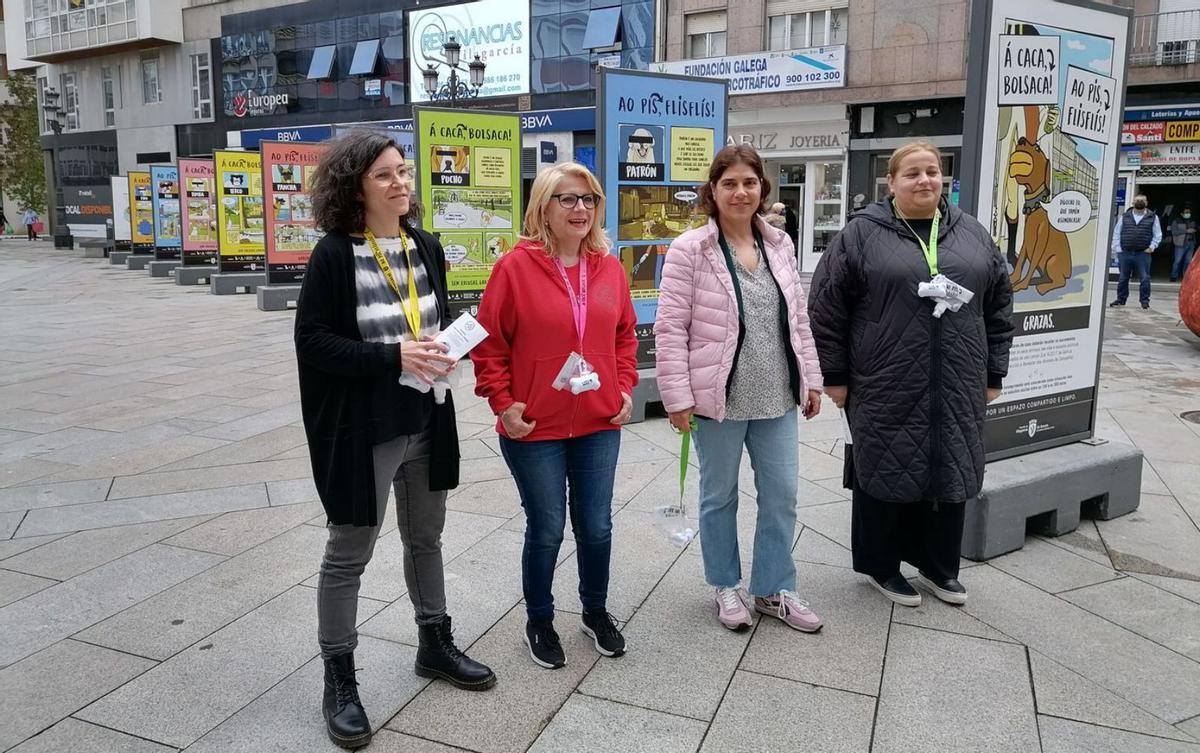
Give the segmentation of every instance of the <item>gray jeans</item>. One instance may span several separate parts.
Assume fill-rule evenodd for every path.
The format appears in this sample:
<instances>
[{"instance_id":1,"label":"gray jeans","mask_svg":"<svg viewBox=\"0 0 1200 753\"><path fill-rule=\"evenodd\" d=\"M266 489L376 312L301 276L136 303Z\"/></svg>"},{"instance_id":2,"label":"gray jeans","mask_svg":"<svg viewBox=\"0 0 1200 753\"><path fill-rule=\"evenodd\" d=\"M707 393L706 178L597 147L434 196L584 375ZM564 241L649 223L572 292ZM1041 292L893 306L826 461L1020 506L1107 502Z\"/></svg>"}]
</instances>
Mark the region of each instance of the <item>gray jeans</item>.
<instances>
[{"instance_id":1,"label":"gray jeans","mask_svg":"<svg viewBox=\"0 0 1200 753\"><path fill-rule=\"evenodd\" d=\"M374 447L373 454L379 526L328 525L329 536L318 579L318 637L323 657L330 657L354 651L357 645L357 603L362 573L370 560L385 517L390 486L394 487L399 531L404 550L403 568L409 596L413 604L417 624L437 623L445 614L445 592L441 542L446 513L446 491L429 491L430 433L402 436Z\"/></svg>"}]
</instances>

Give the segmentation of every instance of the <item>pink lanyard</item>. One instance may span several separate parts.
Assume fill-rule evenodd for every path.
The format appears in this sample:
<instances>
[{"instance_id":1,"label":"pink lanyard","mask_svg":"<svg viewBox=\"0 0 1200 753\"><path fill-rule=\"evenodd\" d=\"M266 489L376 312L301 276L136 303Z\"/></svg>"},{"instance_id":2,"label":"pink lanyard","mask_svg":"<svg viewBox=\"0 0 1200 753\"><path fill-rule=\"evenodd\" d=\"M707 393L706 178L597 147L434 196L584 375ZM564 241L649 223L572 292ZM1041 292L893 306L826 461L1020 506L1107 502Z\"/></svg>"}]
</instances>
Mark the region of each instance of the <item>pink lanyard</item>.
<instances>
[{"instance_id":1,"label":"pink lanyard","mask_svg":"<svg viewBox=\"0 0 1200 753\"><path fill-rule=\"evenodd\" d=\"M577 297L571 285L565 268L560 259L556 258L555 263L565 285L572 309L575 325L579 340L579 347L582 352L584 335L586 329L588 278L586 261L581 255L579 262L579 293Z\"/></svg>"}]
</instances>

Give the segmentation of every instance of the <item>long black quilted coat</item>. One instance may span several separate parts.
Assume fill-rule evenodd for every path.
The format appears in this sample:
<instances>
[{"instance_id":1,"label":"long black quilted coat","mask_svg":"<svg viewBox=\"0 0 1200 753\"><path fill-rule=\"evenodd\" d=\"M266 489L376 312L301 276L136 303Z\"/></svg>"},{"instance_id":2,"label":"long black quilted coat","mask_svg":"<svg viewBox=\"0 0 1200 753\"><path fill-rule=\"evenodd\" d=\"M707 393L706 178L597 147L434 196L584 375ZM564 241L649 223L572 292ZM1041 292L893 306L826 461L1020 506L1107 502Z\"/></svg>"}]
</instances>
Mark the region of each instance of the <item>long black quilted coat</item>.
<instances>
[{"instance_id":1,"label":"long black quilted coat","mask_svg":"<svg viewBox=\"0 0 1200 753\"><path fill-rule=\"evenodd\" d=\"M856 487L877 499L896 502L927 500L957 504L980 492L984 469L983 425L987 386L998 387L1007 372L1012 333L1012 293L1006 265L985 228L972 217L943 201L938 241L938 270L976 294L970 303L937 319L932 316L933 302L917 297L918 282L930 281L930 271L914 235L894 216L890 199L869 206L855 214L824 254L815 273L809 298L810 320L826 385L849 385L847 409L853 438L853 470Z\"/></svg>"}]
</instances>

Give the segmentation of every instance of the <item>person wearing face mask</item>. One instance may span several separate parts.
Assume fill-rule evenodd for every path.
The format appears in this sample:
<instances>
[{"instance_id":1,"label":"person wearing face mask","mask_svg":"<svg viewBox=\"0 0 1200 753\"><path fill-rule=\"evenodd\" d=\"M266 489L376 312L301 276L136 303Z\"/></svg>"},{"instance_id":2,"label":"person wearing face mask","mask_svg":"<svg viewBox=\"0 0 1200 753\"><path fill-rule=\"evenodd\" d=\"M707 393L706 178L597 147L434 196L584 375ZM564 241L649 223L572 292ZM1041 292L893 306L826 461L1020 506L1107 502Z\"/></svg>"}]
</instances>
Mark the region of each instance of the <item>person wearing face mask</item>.
<instances>
[{"instance_id":1,"label":"person wearing face mask","mask_svg":"<svg viewBox=\"0 0 1200 753\"><path fill-rule=\"evenodd\" d=\"M902 560L918 568L918 583L945 603L964 605L968 593L958 579L965 501L981 491L984 472L983 424L986 404L1000 396L1013 334L1011 285L1005 260L981 223L944 199L941 152L933 144L917 141L898 148L889 159L887 180L891 196L856 213L822 256L813 278L809 312L828 396L847 413L852 443L846 446L846 484L852 491L852 550L854 570L867 576L870 584L895 603L915 608L922 597L899 571ZM942 277L974 294L958 308L941 310L939 298L918 295Z\"/></svg>"},{"instance_id":2,"label":"person wearing face mask","mask_svg":"<svg viewBox=\"0 0 1200 753\"><path fill-rule=\"evenodd\" d=\"M1195 250L1197 225L1192 213L1191 204L1185 204L1184 208L1171 224L1170 230L1174 247L1174 258L1170 281L1175 282L1182 278L1190 265Z\"/></svg>"},{"instance_id":3,"label":"person wearing face mask","mask_svg":"<svg viewBox=\"0 0 1200 753\"><path fill-rule=\"evenodd\" d=\"M701 209L710 217L705 226L684 233L671 244L664 262L655 327L656 362L659 393L675 430L689 433L694 421L700 468L699 522L705 580L715 589L713 599L717 622L734 631L752 626L752 609L801 632L817 632L823 621L797 593L796 565L791 556L795 535L799 469L798 412L807 419L818 415L823 381L809 325L805 295L800 282L794 245L786 232L767 223L759 212L771 189L760 157L750 145L727 146L717 153L700 192ZM740 463L744 446L754 468L757 514L749 588L743 588L737 524Z\"/></svg>"},{"instance_id":4,"label":"person wearing face mask","mask_svg":"<svg viewBox=\"0 0 1200 753\"><path fill-rule=\"evenodd\" d=\"M591 638L598 653L609 658L623 655L626 643L607 607L612 534L611 507L622 425L631 418L633 389L638 380L636 322L625 269L612 253L602 227L605 199L596 176L576 162L544 169L534 180L519 242L496 262L480 303L478 319L490 336L469 354L475 367L476 394L487 399L496 416L501 452L515 480L526 520L521 568L527 622L524 640L534 663L552 670L566 665L566 657L554 625L553 579L568 513L574 534L583 632Z\"/></svg>"},{"instance_id":5,"label":"person wearing face mask","mask_svg":"<svg viewBox=\"0 0 1200 753\"><path fill-rule=\"evenodd\" d=\"M1119 275L1116 298L1109 305L1113 307L1124 306L1128 297L1130 277L1135 270L1139 278L1139 298L1142 309L1149 309L1151 293L1151 267L1152 255L1162 240L1163 235L1158 216L1147 209L1147 197L1140 194L1134 197L1133 207L1120 216L1114 227L1111 244L1111 248L1118 261Z\"/></svg>"}]
</instances>

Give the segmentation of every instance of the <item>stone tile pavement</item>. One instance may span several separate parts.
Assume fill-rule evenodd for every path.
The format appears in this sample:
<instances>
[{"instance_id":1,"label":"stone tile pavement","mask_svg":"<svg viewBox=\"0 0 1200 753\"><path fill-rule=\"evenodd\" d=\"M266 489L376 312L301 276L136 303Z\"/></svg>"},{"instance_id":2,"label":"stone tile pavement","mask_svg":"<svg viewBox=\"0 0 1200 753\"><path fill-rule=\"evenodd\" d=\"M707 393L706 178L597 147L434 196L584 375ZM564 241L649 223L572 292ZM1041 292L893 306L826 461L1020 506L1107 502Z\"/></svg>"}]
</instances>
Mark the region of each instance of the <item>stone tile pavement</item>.
<instances>
[{"instance_id":1,"label":"stone tile pavement","mask_svg":"<svg viewBox=\"0 0 1200 753\"><path fill-rule=\"evenodd\" d=\"M618 472L611 609L624 623L631 651L619 660L600 660L577 629L577 575L568 536L557 582L568 667L552 673L533 666L523 649L519 563L523 517L484 406L470 394L468 373L457 390L465 483L451 497L445 542L449 598L459 639L497 670L501 681L491 693L463 693L412 675L416 634L402 576L399 536L386 532L365 578L360 606L362 691L379 733L369 750L399 753L831 751L1200 752L1200 427L1178 417L1200 407L1200 342L1178 326L1169 296L1160 295L1150 313L1131 307L1108 315L1098 434L1141 447L1146 457L1141 510L1111 522L1089 521L1061 539L1028 538L1024 550L963 570L972 602L958 610L929 599L917 610L890 606L849 569L849 506L840 482L841 431L832 411L803 426L800 527L794 550L804 594L828 622L821 634L801 636L770 620L737 635L714 624L695 544L683 552L667 547L653 528L651 510L676 490L678 440L661 417L627 428ZM291 339L292 313L260 313L250 296L218 297L38 244L12 241L0 248L0 637L0 752L329 751L318 709L321 668L314 637L314 586L325 531L310 477L299 412ZM743 493L742 535L749 558L753 497Z\"/></svg>"}]
</instances>

